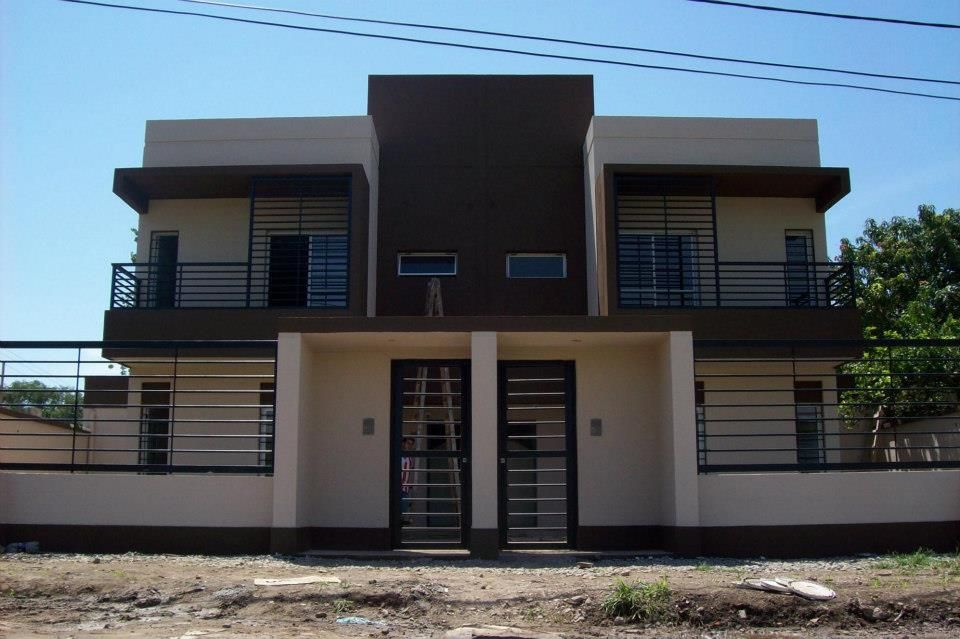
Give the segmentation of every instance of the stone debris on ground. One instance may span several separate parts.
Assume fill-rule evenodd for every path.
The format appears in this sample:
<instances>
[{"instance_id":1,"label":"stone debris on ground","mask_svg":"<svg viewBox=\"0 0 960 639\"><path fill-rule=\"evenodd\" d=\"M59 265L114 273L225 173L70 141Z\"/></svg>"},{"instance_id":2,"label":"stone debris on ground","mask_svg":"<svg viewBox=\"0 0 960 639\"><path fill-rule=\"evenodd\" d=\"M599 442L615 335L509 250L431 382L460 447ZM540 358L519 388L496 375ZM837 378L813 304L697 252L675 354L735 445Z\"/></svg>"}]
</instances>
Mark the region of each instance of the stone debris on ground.
<instances>
[{"instance_id":1,"label":"stone debris on ground","mask_svg":"<svg viewBox=\"0 0 960 639\"><path fill-rule=\"evenodd\" d=\"M555 555L510 556L497 561L469 559L405 558L401 560L296 556L251 556L217 557L127 554L111 555L0 555L0 636L109 637L179 637L192 630L216 633L224 637L352 637L381 636L438 639L455 630L472 639L491 639L505 627L529 634L508 637L659 637L666 636L738 638L760 636L943 637L960 636L960 575L929 570L907 573L873 556L797 561L627 556L618 557ZM671 620L657 626L607 618L601 607L616 581L625 577L632 583L666 580L671 591ZM754 575L794 575L835 589L835 600L817 601L730 587L731 582ZM255 585L255 579L293 580L316 576L336 577L340 583L324 580L273 587ZM335 623L350 616L383 624Z\"/></svg>"},{"instance_id":2,"label":"stone debris on ground","mask_svg":"<svg viewBox=\"0 0 960 639\"><path fill-rule=\"evenodd\" d=\"M325 583L338 584L342 582L338 577L326 575L310 575L310 576L286 578L254 578L254 585L259 586L280 586L303 585L314 583Z\"/></svg>"}]
</instances>

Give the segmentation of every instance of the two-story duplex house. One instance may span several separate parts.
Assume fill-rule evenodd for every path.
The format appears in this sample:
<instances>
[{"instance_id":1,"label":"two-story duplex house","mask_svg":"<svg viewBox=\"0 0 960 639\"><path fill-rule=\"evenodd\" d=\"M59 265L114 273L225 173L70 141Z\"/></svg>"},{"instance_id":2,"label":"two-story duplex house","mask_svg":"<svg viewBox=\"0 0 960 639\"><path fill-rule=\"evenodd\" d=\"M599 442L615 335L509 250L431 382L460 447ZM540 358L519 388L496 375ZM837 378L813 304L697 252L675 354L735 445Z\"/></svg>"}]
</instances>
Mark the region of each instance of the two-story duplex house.
<instances>
[{"instance_id":1,"label":"two-story duplex house","mask_svg":"<svg viewBox=\"0 0 960 639\"><path fill-rule=\"evenodd\" d=\"M116 169L113 189L138 215L137 260L114 266L110 305L105 314L103 356L126 367L124 377L84 374L83 413L90 443L85 470L136 472L123 479L97 473L31 475L23 464L0 477L8 502L0 531L42 539L47 546L238 551L325 549L463 548L485 558L513 548L666 549L685 554L818 554L923 545L953 548L960 530L960 477L955 456L925 460L923 472L889 473L901 460L867 459L839 415L838 365L861 354L860 338L852 269L830 261L824 222L827 211L850 191L848 169L821 166L814 120L596 116L590 76L372 76L366 116L164 121L147 122L143 167ZM844 473L857 463L870 472Z\"/></svg>"}]
</instances>

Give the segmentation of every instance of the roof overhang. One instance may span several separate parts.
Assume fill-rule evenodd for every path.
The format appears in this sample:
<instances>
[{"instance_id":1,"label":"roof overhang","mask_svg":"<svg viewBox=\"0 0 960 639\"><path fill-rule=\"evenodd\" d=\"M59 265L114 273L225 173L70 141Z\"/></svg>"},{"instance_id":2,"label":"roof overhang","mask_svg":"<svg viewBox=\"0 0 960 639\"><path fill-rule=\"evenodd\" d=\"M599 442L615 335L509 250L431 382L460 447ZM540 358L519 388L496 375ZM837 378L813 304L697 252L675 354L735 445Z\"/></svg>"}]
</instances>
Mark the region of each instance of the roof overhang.
<instances>
[{"instance_id":1,"label":"roof overhang","mask_svg":"<svg viewBox=\"0 0 960 639\"><path fill-rule=\"evenodd\" d=\"M753 166L743 165L679 165L604 164L605 171L612 174L656 176L676 176L709 178L713 180L716 195L727 197L775 197L810 198L815 200L817 212L825 212L850 192L849 168L840 167Z\"/></svg>"},{"instance_id":2,"label":"roof overhang","mask_svg":"<svg viewBox=\"0 0 960 639\"><path fill-rule=\"evenodd\" d=\"M253 165L123 168L115 169L113 190L123 201L140 214L147 214L151 199L188 199L249 197L252 179L263 177L297 177L349 175L366 183L367 179L362 164L321 164L313 165L298 164L294 165Z\"/></svg>"}]
</instances>

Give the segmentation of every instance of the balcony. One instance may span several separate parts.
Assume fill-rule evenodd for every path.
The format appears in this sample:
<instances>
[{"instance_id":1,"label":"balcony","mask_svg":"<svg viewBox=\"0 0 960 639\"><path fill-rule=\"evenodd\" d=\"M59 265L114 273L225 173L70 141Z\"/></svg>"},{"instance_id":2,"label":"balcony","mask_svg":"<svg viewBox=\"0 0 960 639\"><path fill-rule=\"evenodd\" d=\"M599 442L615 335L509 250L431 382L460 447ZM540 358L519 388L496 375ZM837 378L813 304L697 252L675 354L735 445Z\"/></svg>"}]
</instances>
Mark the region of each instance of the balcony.
<instances>
[{"instance_id":1,"label":"balcony","mask_svg":"<svg viewBox=\"0 0 960 639\"><path fill-rule=\"evenodd\" d=\"M201 309L224 308L305 308L346 309L348 300L347 258L345 249L341 248L338 254L321 261L311 261L307 264L285 262L268 268L251 269L247 262L180 262L173 264L151 263L129 263L113 264L110 309L141 309L186 308Z\"/></svg>"},{"instance_id":2,"label":"balcony","mask_svg":"<svg viewBox=\"0 0 960 639\"><path fill-rule=\"evenodd\" d=\"M686 308L853 308L855 304L855 285L852 265L848 263L822 262L725 262L697 261L679 252L674 256L655 264L648 260L632 260L621 266L618 275L619 308L626 309L673 307Z\"/></svg>"}]
</instances>

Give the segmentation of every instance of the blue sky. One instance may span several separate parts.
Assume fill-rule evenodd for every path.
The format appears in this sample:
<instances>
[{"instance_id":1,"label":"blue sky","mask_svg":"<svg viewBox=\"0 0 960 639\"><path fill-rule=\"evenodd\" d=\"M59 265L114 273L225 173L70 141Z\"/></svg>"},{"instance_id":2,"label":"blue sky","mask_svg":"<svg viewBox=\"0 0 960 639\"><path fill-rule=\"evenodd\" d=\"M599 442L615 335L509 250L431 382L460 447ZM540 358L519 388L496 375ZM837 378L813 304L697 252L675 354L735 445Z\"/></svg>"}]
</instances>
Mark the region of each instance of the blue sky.
<instances>
[{"instance_id":1,"label":"blue sky","mask_svg":"<svg viewBox=\"0 0 960 639\"><path fill-rule=\"evenodd\" d=\"M0 0L0 339L100 339L109 292L110 263L128 261L136 215L111 192L113 168L140 165L144 122L149 119L365 114L367 74L491 73L508 74L594 74L597 114L633 115L816 118L819 122L822 164L851 169L853 192L828 213L828 236L832 252L842 236L856 237L866 219L913 214L918 203L932 203L939 208L960 207L960 103L837 89L806 87L439 48L67 4L53 0ZM952 30L856 22L719 7L675 0L549 2L488 0L484 2L335 2L300 0L251 0L247 3L353 16L441 24L781 62L960 80L960 33ZM764 0L767 4L960 24L960 1ZM577 55L809 79L824 75L542 44L428 32L421 37ZM326 22L309 18L246 12L251 18L407 35L410 30ZM960 87L849 78L860 83L960 96ZM115 0L124 4L238 15L234 12L166 0Z\"/></svg>"}]
</instances>

